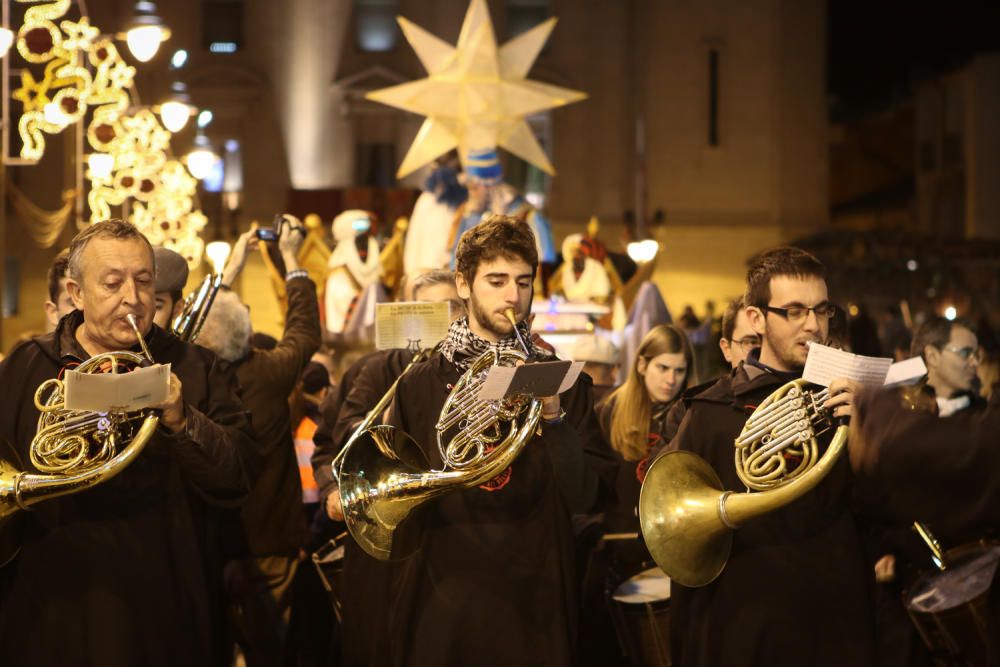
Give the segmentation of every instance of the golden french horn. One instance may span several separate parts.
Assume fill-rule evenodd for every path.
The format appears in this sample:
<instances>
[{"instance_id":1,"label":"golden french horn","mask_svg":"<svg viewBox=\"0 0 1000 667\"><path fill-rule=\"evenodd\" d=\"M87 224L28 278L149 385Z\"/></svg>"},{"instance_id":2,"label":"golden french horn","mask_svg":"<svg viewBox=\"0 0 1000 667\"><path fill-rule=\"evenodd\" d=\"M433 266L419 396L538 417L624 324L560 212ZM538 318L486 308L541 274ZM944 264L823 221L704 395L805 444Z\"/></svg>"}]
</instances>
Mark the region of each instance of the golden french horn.
<instances>
[{"instance_id":1,"label":"golden french horn","mask_svg":"<svg viewBox=\"0 0 1000 667\"><path fill-rule=\"evenodd\" d=\"M495 400L480 400L478 396L489 370L495 365L511 366L528 360L529 353L518 331L518 337L526 352L490 349L477 358L452 389L441 411L436 427L437 443L443 466L438 470L432 469L419 445L407 434L389 425L372 425L388 403L396 387L395 383L355 431L334 465L346 524L355 541L372 557L382 560L397 560L411 555L419 545L421 524L417 519L426 503L449 492L480 485L497 476L510 466L536 431L541 415L541 401L529 396L518 396ZM513 311L505 313L517 332Z\"/></svg>"},{"instance_id":2,"label":"golden french horn","mask_svg":"<svg viewBox=\"0 0 1000 667\"><path fill-rule=\"evenodd\" d=\"M39 413L36 433L29 447L30 463L37 472L20 471L12 462L0 459L0 530L17 513L43 501L83 491L111 479L131 463L142 451L152 436L159 421L157 413L152 410L101 413L65 409L65 385L61 379L48 379L35 390L34 401ZM127 350L94 355L74 370L83 373L114 373L125 372L141 365L144 361L142 356ZM16 545L8 544L0 555L0 565L16 554ZM139 339L148 357L148 352L140 334Z\"/></svg>"},{"instance_id":3,"label":"golden french horn","mask_svg":"<svg viewBox=\"0 0 1000 667\"><path fill-rule=\"evenodd\" d=\"M672 579L685 586L698 587L708 585L721 574L728 560L732 546L732 531L754 518L783 507L816 487L834 467L847 442L848 425L835 422L830 411L823 407L829 391L809 392L806 381L799 379L783 385L766 398L751 415L736 442L735 462L738 476L754 493L735 493L725 490L717 474L704 459L688 451L674 451L663 455L650 466L641 489L639 508L640 525L646 545L657 564ZM837 429L830 444L821 458L816 437L830 428Z\"/></svg>"}]
</instances>

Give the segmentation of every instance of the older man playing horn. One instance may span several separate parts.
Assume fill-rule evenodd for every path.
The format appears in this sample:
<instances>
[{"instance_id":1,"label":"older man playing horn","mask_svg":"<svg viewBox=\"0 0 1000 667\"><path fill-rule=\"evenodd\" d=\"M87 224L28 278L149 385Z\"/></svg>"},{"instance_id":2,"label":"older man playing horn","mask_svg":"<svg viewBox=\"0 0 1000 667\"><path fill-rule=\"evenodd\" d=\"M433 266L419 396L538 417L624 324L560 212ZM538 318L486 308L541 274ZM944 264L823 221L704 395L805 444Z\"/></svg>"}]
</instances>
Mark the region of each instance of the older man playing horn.
<instances>
[{"instance_id":1,"label":"older man playing horn","mask_svg":"<svg viewBox=\"0 0 1000 667\"><path fill-rule=\"evenodd\" d=\"M22 469L37 472L27 461L38 418L34 397L37 386L99 353L141 349L139 331L154 362L171 365L168 399L159 404L159 427L138 457L114 478L88 490L40 502L24 519L20 554L0 570L0 637L5 665L125 665L220 665L226 660L221 639L222 566L217 526L225 508L237 506L246 494L255 460L252 429L236 398L234 379L207 350L184 343L153 324L156 266L149 242L133 225L113 219L86 227L71 243L67 287L77 310L61 320L55 332L22 343L0 366L0 381L6 400L0 410L0 439L9 441Z\"/></svg>"}]
</instances>

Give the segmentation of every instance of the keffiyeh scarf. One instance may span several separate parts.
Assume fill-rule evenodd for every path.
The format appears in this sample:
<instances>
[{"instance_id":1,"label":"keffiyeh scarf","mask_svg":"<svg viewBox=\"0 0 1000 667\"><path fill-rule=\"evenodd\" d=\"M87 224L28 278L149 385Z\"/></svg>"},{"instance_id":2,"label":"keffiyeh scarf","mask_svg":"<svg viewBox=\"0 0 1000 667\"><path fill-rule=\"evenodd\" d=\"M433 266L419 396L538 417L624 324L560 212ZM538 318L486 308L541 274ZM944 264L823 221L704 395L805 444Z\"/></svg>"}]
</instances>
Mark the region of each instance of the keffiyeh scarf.
<instances>
[{"instance_id":1,"label":"keffiyeh scarf","mask_svg":"<svg viewBox=\"0 0 1000 667\"><path fill-rule=\"evenodd\" d=\"M463 317L451 324L447 335L441 344L440 351L444 357L464 373L478 357L492 347L501 350L513 349L523 353L521 346L513 333L496 343L492 343L475 334L470 330L467 317ZM526 322L520 322L517 326L530 352L536 352Z\"/></svg>"}]
</instances>

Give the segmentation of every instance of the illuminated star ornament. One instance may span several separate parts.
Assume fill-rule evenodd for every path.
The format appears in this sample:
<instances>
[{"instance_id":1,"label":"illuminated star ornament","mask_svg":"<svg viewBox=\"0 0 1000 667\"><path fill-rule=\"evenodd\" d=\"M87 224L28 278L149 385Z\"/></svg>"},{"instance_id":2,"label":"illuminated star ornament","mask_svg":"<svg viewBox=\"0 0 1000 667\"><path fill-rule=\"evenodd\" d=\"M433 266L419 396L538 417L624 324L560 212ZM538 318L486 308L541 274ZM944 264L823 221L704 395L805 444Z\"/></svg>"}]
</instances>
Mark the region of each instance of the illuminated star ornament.
<instances>
[{"instance_id":1,"label":"illuminated star ornament","mask_svg":"<svg viewBox=\"0 0 1000 667\"><path fill-rule=\"evenodd\" d=\"M464 20L457 45L452 46L402 17L398 20L404 34L429 74L427 78L371 92L367 98L427 117L396 174L402 178L456 147L464 166L469 152L501 147L550 174L555 174L552 165L534 136L525 118L529 115L585 99L584 93L527 79L527 74L555 25L556 19L552 18L498 47L485 0L472 0Z\"/></svg>"}]
</instances>

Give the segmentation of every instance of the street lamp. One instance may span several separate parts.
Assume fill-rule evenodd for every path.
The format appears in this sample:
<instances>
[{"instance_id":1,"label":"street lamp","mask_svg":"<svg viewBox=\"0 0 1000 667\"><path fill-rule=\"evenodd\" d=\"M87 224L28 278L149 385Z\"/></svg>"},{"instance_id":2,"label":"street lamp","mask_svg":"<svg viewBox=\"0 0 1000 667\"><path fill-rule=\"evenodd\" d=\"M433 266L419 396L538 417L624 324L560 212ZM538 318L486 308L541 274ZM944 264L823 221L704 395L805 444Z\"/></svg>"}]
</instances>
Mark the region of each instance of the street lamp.
<instances>
[{"instance_id":1,"label":"street lamp","mask_svg":"<svg viewBox=\"0 0 1000 667\"><path fill-rule=\"evenodd\" d=\"M646 239L641 241L630 242L627 246L627 253L631 259L637 263L642 263L650 261L655 257L659 249L659 245L657 241L652 239Z\"/></svg>"},{"instance_id":2,"label":"street lamp","mask_svg":"<svg viewBox=\"0 0 1000 667\"><path fill-rule=\"evenodd\" d=\"M141 62L147 62L153 58L159 49L160 43L170 38L170 31L163 24L156 12L156 3L150 0L138 0L135 5L135 16L129 28L126 32L126 41L130 51L135 58Z\"/></svg>"},{"instance_id":3,"label":"street lamp","mask_svg":"<svg viewBox=\"0 0 1000 667\"><path fill-rule=\"evenodd\" d=\"M198 114L197 120L198 130L194 142L194 147L185 159L189 171L196 179L201 180L208 176L215 163L220 157L211 150L211 143L204 133L204 129L212 120L212 112L207 109Z\"/></svg>"},{"instance_id":4,"label":"street lamp","mask_svg":"<svg viewBox=\"0 0 1000 667\"><path fill-rule=\"evenodd\" d=\"M186 85L182 82L173 82L172 87L172 93L170 98L159 106L160 117L166 129L173 133L181 131L186 125L194 109L190 104L190 99L186 91Z\"/></svg>"}]
</instances>

